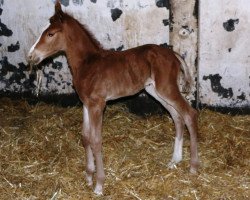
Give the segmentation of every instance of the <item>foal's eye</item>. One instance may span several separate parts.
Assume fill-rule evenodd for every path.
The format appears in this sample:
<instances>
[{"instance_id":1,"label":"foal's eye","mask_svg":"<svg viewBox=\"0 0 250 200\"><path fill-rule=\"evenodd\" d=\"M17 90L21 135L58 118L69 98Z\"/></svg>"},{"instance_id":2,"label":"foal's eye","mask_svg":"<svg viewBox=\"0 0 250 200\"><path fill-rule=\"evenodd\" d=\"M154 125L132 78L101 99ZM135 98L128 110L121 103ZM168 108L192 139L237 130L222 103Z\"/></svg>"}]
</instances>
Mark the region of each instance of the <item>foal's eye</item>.
<instances>
[{"instance_id":1,"label":"foal's eye","mask_svg":"<svg viewBox=\"0 0 250 200\"><path fill-rule=\"evenodd\" d=\"M49 37L53 37L55 35L51 33L48 34Z\"/></svg>"}]
</instances>

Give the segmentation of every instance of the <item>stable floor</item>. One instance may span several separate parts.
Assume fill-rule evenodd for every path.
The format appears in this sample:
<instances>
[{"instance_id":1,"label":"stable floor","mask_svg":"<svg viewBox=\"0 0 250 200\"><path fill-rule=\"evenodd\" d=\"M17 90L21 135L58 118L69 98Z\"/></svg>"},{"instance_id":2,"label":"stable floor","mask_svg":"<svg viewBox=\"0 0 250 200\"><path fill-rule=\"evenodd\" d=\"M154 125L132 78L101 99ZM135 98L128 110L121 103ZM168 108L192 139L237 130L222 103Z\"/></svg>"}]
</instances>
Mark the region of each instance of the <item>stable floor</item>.
<instances>
[{"instance_id":1,"label":"stable floor","mask_svg":"<svg viewBox=\"0 0 250 200\"><path fill-rule=\"evenodd\" d=\"M85 161L85 155L81 140L82 114L82 107L75 107L63 108L58 106L41 103L34 105L30 105L24 100L13 101L7 98L0 98L0 200L25 199L33 200L40 199L65 199L69 200L80 199L136 200L199 199L238 199L242 200L250 198L250 116L231 116L210 111L205 109L200 112L199 121L199 154L201 162L201 166L197 175L189 174L189 137L186 131L184 143L184 159L176 168L171 170L167 168L167 163L171 160L174 138L174 128L173 123L169 115L156 115L143 118L130 113L122 104L109 105L105 112L103 126L103 147L106 178L104 196L96 197L93 193L91 188L87 187L84 177Z\"/></svg>"}]
</instances>

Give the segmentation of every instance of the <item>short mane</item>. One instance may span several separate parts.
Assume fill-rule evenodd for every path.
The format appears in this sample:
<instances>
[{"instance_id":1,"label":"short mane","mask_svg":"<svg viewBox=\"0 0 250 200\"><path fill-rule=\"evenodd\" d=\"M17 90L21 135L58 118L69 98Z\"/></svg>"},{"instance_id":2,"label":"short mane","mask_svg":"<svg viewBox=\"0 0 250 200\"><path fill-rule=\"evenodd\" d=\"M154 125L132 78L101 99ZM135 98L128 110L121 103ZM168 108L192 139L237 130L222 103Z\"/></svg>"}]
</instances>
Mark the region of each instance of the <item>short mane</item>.
<instances>
[{"instance_id":1,"label":"short mane","mask_svg":"<svg viewBox=\"0 0 250 200\"><path fill-rule=\"evenodd\" d=\"M78 23L78 24L86 34L94 45L98 48L100 49L104 49L103 48L101 44L92 33L87 27L86 29L86 26L81 23L73 17L69 15L68 16L70 17Z\"/></svg>"},{"instance_id":2,"label":"short mane","mask_svg":"<svg viewBox=\"0 0 250 200\"><path fill-rule=\"evenodd\" d=\"M71 15L67 13L58 13L60 14L56 14L50 18L50 23L52 23L58 21L63 21L69 19L74 20L81 28L84 32L89 38L90 40L94 45L96 47L99 49L103 49L102 45L100 43L95 37L88 29L89 28L85 28L87 27L81 23Z\"/></svg>"}]
</instances>

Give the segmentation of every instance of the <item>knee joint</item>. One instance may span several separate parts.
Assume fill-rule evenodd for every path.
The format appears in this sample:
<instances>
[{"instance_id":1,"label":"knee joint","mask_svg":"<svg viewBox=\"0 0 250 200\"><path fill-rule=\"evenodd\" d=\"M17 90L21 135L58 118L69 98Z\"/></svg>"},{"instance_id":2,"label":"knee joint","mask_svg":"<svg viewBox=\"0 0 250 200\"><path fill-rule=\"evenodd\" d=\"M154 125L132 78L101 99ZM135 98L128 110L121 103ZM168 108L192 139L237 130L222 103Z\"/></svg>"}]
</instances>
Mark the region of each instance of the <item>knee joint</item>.
<instances>
[{"instance_id":1,"label":"knee joint","mask_svg":"<svg viewBox=\"0 0 250 200\"><path fill-rule=\"evenodd\" d=\"M90 143L91 147L91 148L94 154L101 151L102 145L102 143L100 139L93 139L93 141L92 139Z\"/></svg>"}]
</instances>

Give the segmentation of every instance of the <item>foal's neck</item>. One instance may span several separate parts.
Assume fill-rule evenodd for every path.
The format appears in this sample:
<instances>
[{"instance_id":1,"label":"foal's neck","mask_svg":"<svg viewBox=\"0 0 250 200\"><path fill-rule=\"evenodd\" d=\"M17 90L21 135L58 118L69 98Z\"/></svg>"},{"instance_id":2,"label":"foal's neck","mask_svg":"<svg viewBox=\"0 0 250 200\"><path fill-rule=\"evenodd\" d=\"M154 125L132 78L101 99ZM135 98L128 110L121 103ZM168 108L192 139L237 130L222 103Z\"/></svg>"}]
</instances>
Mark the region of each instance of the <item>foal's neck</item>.
<instances>
[{"instance_id":1,"label":"foal's neck","mask_svg":"<svg viewBox=\"0 0 250 200\"><path fill-rule=\"evenodd\" d=\"M74 22L68 27L67 36L66 35L67 41L67 48L66 53L69 64L72 70L73 75L73 79L77 74L77 70L81 67L84 67L84 61L88 59L89 56L100 53L104 51L99 45L97 42L88 31L84 29L80 23L76 21L72 21Z\"/></svg>"}]
</instances>

